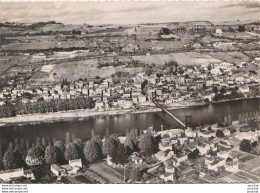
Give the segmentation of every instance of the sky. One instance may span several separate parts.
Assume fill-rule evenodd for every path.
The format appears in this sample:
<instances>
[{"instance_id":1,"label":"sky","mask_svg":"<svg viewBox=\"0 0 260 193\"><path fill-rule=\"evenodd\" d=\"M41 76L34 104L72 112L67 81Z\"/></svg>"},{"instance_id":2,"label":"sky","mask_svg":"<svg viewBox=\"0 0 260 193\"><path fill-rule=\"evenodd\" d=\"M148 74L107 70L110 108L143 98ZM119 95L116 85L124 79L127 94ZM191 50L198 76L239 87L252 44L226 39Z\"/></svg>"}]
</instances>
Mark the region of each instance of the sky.
<instances>
[{"instance_id":1,"label":"sky","mask_svg":"<svg viewBox=\"0 0 260 193\"><path fill-rule=\"evenodd\" d=\"M192 1L152 2L81 2L10 2L0 3L0 22L16 22L27 23L52 21L61 22L67 24L83 24L83 23L95 25L96 24L131 24L148 23L171 22L177 22L203 20L214 22L244 20L260 20L260 2L254 1L248 2L212 1L201 1L197 2Z\"/></svg>"}]
</instances>

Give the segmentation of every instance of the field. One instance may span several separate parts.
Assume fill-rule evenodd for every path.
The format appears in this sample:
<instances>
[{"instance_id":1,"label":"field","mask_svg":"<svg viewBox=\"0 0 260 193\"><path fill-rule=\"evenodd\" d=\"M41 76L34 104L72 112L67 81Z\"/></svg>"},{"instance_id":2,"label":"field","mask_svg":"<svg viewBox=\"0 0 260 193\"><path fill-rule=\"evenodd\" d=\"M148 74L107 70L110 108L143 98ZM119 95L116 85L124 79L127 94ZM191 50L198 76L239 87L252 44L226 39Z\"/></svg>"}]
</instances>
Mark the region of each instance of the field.
<instances>
[{"instance_id":1,"label":"field","mask_svg":"<svg viewBox=\"0 0 260 193\"><path fill-rule=\"evenodd\" d=\"M119 183L123 183L123 180L124 178L122 174L116 171L112 168L108 166L103 162L99 162L101 163L94 164L90 166L88 170L93 173L97 175L95 176L99 176L95 178L99 178L96 180L103 181L100 183L114 183L112 184Z\"/></svg>"},{"instance_id":2,"label":"field","mask_svg":"<svg viewBox=\"0 0 260 193\"><path fill-rule=\"evenodd\" d=\"M256 40L257 38L245 32L239 33L229 32L225 32L221 34L220 37L229 38L234 40L238 39L249 40Z\"/></svg>"},{"instance_id":3,"label":"field","mask_svg":"<svg viewBox=\"0 0 260 193\"><path fill-rule=\"evenodd\" d=\"M80 61L64 63L65 64L56 64L51 72L55 74L54 77L55 81L60 81L64 78L66 77L68 81L78 80L80 78L94 77L98 76L102 78L106 77L110 77L113 74L120 71L121 72L128 72L133 73L140 72L141 68L125 68L124 66L120 66L116 67L110 66L101 68L97 68L97 60L93 59L89 59L89 60Z\"/></svg>"},{"instance_id":4,"label":"field","mask_svg":"<svg viewBox=\"0 0 260 193\"><path fill-rule=\"evenodd\" d=\"M207 54L211 56L212 56L212 57L220 60L226 62L238 65L242 64L240 63L242 62L247 62L249 61L249 57L248 57L244 54L241 52L211 52Z\"/></svg>"},{"instance_id":5,"label":"field","mask_svg":"<svg viewBox=\"0 0 260 193\"><path fill-rule=\"evenodd\" d=\"M180 65L201 65L205 64L206 65L209 63L218 63L222 62L220 60L208 55L195 52L187 52L183 53L176 53L166 54L162 54L147 56L136 56L132 57L136 60L140 60L139 61L151 64L155 63L157 65L162 65L166 63L164 62L175 61Z\"/></svg>"},{"instance_id":6,"label":"field","mask_svg":"<svg viewBox=\"0 0 260 193\"><path fill-rule=\"evenodd\" d=\"M23 37L19 37L19 39L13 38L11 37L9 38L12 42L6 45L2 45L2 49L7 50L37 50L46 49L44 50L55 48L61 48L80 47L85 47L86 43L81 39L77 39L73 38L67 40L65 36L61 38L57 39L57 37L53 35L49 35L51 36L35 36Z\"/></svg>"}]
</instances>

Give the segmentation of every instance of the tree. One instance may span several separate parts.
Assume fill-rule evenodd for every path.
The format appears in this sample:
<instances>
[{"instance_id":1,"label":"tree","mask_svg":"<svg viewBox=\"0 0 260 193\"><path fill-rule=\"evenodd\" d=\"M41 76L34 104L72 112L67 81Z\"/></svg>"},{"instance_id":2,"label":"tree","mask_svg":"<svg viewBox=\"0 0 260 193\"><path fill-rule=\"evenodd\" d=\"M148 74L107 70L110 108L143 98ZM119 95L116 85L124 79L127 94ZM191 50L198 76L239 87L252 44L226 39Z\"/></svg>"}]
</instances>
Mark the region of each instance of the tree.
<instances>
[{"instance_id":1,"label":"tree","mask_svg":"<svg viewBox=\"0 0 260 193\"><path fill-rule=\"evenodd\" d=\"M62 141L59 140L55 142L54 145L56 147L59 149L60 149L60 151L64 154L66 149L64 143L63 145Z\"/></svg>"},{"instance_id":2,"label":"tree","mask_svg":"<svg viewBox=\"0 0 260 193\"><path fill-rule=\"evenodd\" d=\"M141 136L140 141L138 145L138 146L140 149L141 153L145 154L143 155L147 155L149 156L153 154L155 152L156 148L155 144L155 140L149 131L147 132Z\"/></svg>"},{"instance_id":3,"label":"tree","mask_svg":"<svg viewBox=\"0 0 260 193\"><path fill-rule=\"evenodd\" d=\"M117 146L116 141L110 136L111 137L106 137L102 146L102 149L103 155L107 156L108 155L112 155L112 154L115 150Z\"/></svg>"},{"instance_id":4,"label":"tree","mask_svg":"<svg viewBox=\"0 0 260 193\"><path fill-rule=\"evenodd\" d=\"M259 142L255 141L251 144L254 149L258 144L258 143Z\"/></svg>"},{"instance_id":5,"label":"tree","mask_svg":"<svg viewBox=\"0 0 260 193\"><path fill-rule=\"evenodd\" d=\"M245 123L246 125L249 121L248 111L247 113L246 111L245 116Z\"/></svg>"},{"instance_id":6,"label":"tree","mask_svg":"<svg viewBox=\"0 0 260 193\"><path fill-rule=\"evenodd\" d=\"M207 69L208 67L208 71L211 71L212 69L211 63L210 65L209 63Z\"/></svg>"},{"instance_id":7,"label":"tree","mask_svg":"<svg viewBox=\"0 0 260 193\"><path fill-rule=\"evenodd\" d=\"M224 120L224 127L227 127L228 125L228 119L225 115Z\"/></svg>"},{"instance_id":8,"label":"tree","mask_svg":"<svg viewBox=\"0 0 260 193\"><path fill-rule=\"evenodd\" d=\"M40 161L41 161L44 156L44 152L39 148L35 147L32 147L32 149L31 147L27 153L27 156L31 158L32 160L36 160L36 159Z\"/></svg>"},{"instance_id":9,"label":"tree","mask_svg":"<svg viewBox=\"0 0 260 193\"><path fill-rule=\"evenodd\" d=\"M57 147L50 145L48 145L45 150L45 160L47 164L55 164L59 162L59 151Z\"/></svg>"},{"instance_id":10,"label":"tree","mask_svg":"<svg viewBox=\"0 0 260 193\"><path fill-rule=\"evenodd\" d=\"M66 143L67 145L70 144L71 140L70 137L70 133L68 132L66 132Z\"/></svg>"},{"instance_id":11,"label":"tree","mask_svg":"<svg viewBox=\"0 0 260 193\"><path fill-rule=\"evenodd\" d=\"M79 159L81 156L79 151L78 150L77 146L75 144L69 143L71 144L66 145L65 155L65 159L68 161L70 160Z\"/></svg>"},{"instance_id":12,"label":"tree","mask_svg":"<svg viewBox=\"0 0 260 193\"><path fill-rule=\"evenodd\" d=\"M92 128L91 133L91 138L94 138L95 136L94 130Z\"/></svg>"},{"instance_id":13,"label":"tree","mask_svg":"<svg viewBox=\"0 0 260 193\"><path fill-rule=\"evenodd\" d=\"M102 150L102 138L101 140L100 136L95 136L90 139L92 140L98 144L101 150Z\"/></svg>"},{"instance_id":14,"label":"tree","mask_svg":"<svg viewBox=\"0 0 260 193\"><path fill-rule=\"evenodd\" d=\"M75 138L73 143L78 146L79 149L83 149L83 144L81 139L79 138Z\"/></svg>"},{"instance_id":15,"label":"tree","mask_svg":"<svg viewBox=\"0 0 260 193\"><path fill-rule=\"evenodd\" d=\"M1 144L0 145L0 172L3 168L3 148Z\"/></svg>"},{"instance_id":16,"label":"tree","mask_svg":"<svg viewBox=\"0 0 260 193\"><path fill-rule=\"evenodd\" d=\"M4 167L6 170L19 168L20 167L22 166L22 161L21 156L18 155L18 153L12 150L7 150L4 155L3 159L3 163Z\"/></svg>"},{"instance_id":17,"label":"tree","mask_svg":"<svg viewBox=\"0 0 260 193\"><path fill-rule=\"evenodd\" d=\"M236 130L235 126L231 125L228 127L228 129L230 132L232 134L236 132Z\"/></svg>"},{"instance_id":18,"label":"tree","mask_svg":"<svg viewBox=\"0 0 260 193\"><path fill-rule=\"evenodd\" d=\"M126 150L129 153L131 153L137 150L138 148L138 143L136 134L136 130L134 129L133 129L128 133L126 135L126 139L124 143Z\"/></svg>"},{"instance_id":19,"label":"tree","mask_svg":"<svg viewBox=\"0 0 260 193\"><path fill-rule=\"evenodd\" d=\"M48 145L45 137L43 137L42 140L42 145L45 149L47 146Z\"/></svg>"},{"instance_id":20,"label":"tree","mask_svg":"<svg viewBox=\"0 0 260 193\"><path fill-rule=\"evenodd\" d=\"M239 25L238 30L238 32L244 32L246 29L244 25Z\"/></svg>"},{"instance_id":21,"label":"tree","mask_svg":"<svg viewBox=\"0 0 260 193\"><path fill-rule=\"evenodd\" d=\"M238 125L241 125L242 123L242 115L240 113L239 116Z\"/></svg>"},{"instance_id":22,"label":"tree","mask_svg":"<svg viewBox=\"0 0 260 193\"><path fill-rule=\"evenodd\" d=\"M162 27L160 31L161 36L162 34L167 35L169 35L171 33L169 29L164 27Z\"/></svg>"},{"instance_id":23,"label":"tree","mask_svg":"<svg viewBox=\"0 0 260 193\"><path fill-rule=\"evenodd\" d=\"M226 90L223 86L220 90L220 92L222 95L226 93Z\"/></svg>"},{"instance_id":24,"label":"tree","mask_svg":"<svg viewBox=\"0 0 260 193\"><path fill-rule=\"evenodd\" d=\"M240 150L243 151L250 153L252 149L252 148L250 140L243 139L240 144Z\"/></svg>"},{"instance_id":25,"label":"tree","mask_svg":"<svg viewBox=\"0 0 260 193\"><path fill-rule=\"evenodd\" d=\"M71 138L72 142L74 142L76 138L74 133L73 133Z\"/></svg>"},{"instance_id":26,"label":"tree","mask_svg":"<svg viewBox=\"0 0 260 193\"><path fill-rule=\"evenodd\" d=\"M200 153L198 149L195 149L195 150L189 153L188 155L188 159L194 160L194 159L198 158L199 154Z\"/></svg>"},{"instance_id":27,"label":"tree","mask_svg":"<svg viewBox=\"0 0 260 193\"><path fill-rule=\"evenodd\" d=\"M217 130L216 132L216 136L220 138L224 137L224 134L222 130Z\"/></svg>"},{"instance_id":28,"label":"tree","mask_svg":"<svg viewBox=\"0 0 260 193\"><path fill-rule=\"evenodd\" d=\"M112 158L112 162L116 164L123 164L127 162L127 159L126 150L123 144L118 144L117 148L115 150L112 154L111 156Z\"/></svg>"},{"instance_id":29,"label":"tree","mask_svg":"<svg viewBox=\"0 0 260 193\"><path fill-rule=\"evenodd\" d=\"M233 28L229 26L227 30L229 32L234 32L234 29Z\"/></svg>"},{"instance_id":30,"label":"tree","mask_svg":"<svg viewBox=\"0 0 260 193\"><path fill-rule=\"evenodd\" d=\"M218 89L215 85L212 89L212 90L215 94L216 95L218 93Z\"/></svg>"},{"instance_id":31,"label":"tree","mask_svg":"<svg viewBox=\"0 0 260 193\"><path fill-rule=\"evenodd\" d=\"M109 137L110 136L109 129L110 128L106 128L105 133L105 137Z\"/></svg>"},{"instance_id":32,"label":"tree","mask_svg":"<svg viewBox=\"0 0 260 193\"><path fill-rule=\"evenodd\" d=\"M230 114L229 113L227 120L229 126L232 125L232 119Z\"/></svg>"},{"instance_id":33,"label":"tree","mask_svg":"<svg viewBox=\"0 0 260 193\"><path fill-rule=\"evenodd\" d=\"M57 162L61 163L64 163L65 161L65 157L64 153L65 155L65 149L66 151L65 145L61 142L63 141L58 140L60 141L56 141L54 144L54 147L56 147L58 151L58 159L59 161Z\"/></svg>"},{"instance_id":34,"label":"tree","mask_svg":"<svg viewBox=\"0 0 260 193\"><path fill-rule=\"evenodd\" d=\"M91 163L95 162L97 160L101 157L102 152L99 150L101 150L99 146L99 144L92 140L89 140L85 145L84 150L84 154L87 161Z\"/></svg>"}]
</instances>

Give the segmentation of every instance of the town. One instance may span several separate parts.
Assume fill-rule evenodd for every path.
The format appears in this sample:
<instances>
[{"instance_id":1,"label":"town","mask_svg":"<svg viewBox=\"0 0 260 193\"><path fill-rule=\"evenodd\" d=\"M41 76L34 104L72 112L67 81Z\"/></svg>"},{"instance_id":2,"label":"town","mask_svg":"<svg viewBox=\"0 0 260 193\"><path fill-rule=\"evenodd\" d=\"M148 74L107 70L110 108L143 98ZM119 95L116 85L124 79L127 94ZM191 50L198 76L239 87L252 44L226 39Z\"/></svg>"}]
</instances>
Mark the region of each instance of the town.
<instances>
[{"instance_id":1,"label":"town","mask_svg":"<svg viewBox=\"0 0 260 193\"><path fill-rule=\"evenodd\" d=\"M169 108L178 108L215 102L246 98L254 98L259 97L259 59L257 55L259 37L256 33L258 29L255 24L228 26L212 26L209 22L196 23L172 24L159 25L159 24L128 27L100 26L95 29L105 28L106 34L102 31L98 37L93 36L94 32L68 31L63 24L52 22L26 26L9 23L3 23L4 28L11 30L10 34L2 34L2 63L8 66L2 73L1 77L0 108L0 117L11 117L24 114L42 113L81 109L90 109L94 108L98 111L104 111L126 109L138 111L154 108L153 99ZM52 42L49 38L58 38L57 43L68 45L64 39L70 38L74 43L82 39L87 42L86 48L69 46L72 51L63 51L56 46L48 50L36 48L40 45L35 44L38 39L45 38ZM25 43L17 43L24 47L20 49L11 47L15 42L14 37L18 37L19 42L29 42L30 46L35 47L33 53ZM59 26L63 27L65 31L59 31L37 32L46 28L53 28ZM104 41L99 45L94 45L89 42L94 41ZM257 43L253 50L245 46ZM93 26L83 26L91 31ZM119 46L122 50L110 50ZM25 32L17 32L18 28ZM177 49L176 44L182 47ZM112 44L106 45L106 41ZM74 66L72 72L70 72L72 66ZM117 31L112 33L111 29ZM146 44L144 48L139 47ZM84 65L89 67L84 69Z\"/></svg>"},{"instance_id":2,"label":"town","mask_svg":"<svg viewBox=\"0 0 260 193\"><path fill-rule=\"evenodd\" d=\"M257 183L260 178L260 149L259 142L260 138L259 105L260 90L259 83L260 62L259 48L259 22L247 22L238 20L230 22L218 22L200 21L119 25L110 24L98 25L69 25L53 21L29 24L13 22L0 23L0 65L0 151L0 181L6 183L42 183L79 184L168 183L184 184L193 183ZM91 136L76 133L76 126L68 123L70 118L83 118L125 114L151 113L162 111L163 118L167 117L178 123L178 127L170 125L166 127L153 125L148 128L144 126L140 129L134 128L130 130L123 127L123 134L113 130L114 124L107 124L105 134L95 125L102 124L97 121L84 129L91 131ZM181 119L172 110L201 106L207 108L214 108L213 104L254 100L255 104L254 108L247 110L241 105L240 111L220 111L209 124L195 122ZM64 128L61 133L53 135L47 131L51 121L57 122L57 128ZM37 130L29 137L32 125L38 126L45 123L43 131ZM21 133L20 126L27 130L28 134Z\"/></svg>"},{"instance_id":3,"label":"town","mask_svg":"<svg viewBox=\"0 0 260 193\"><path fill-rule=\"evenodd\" d=\"M184 129L174 129L155 131L152 127L143 131L134 129L127 131L125 136L119 136L106 130L106 135L102 138L92 130L90 140L84 141L67 132L64 142L49 138L37 138L35 142L31 143L27 140L21 139L16 139L14 143L10 142L4 153L4 146L1 146L1 168L7 169L0 172L0 179L6 182L21 183L126 183L235 183L239 182L248 183L253 183L258 182L260 178L259 157L260 153L259 138L260 127L259 122L259 111L240 114L238 121L233 121L230 115L226 116L224 121L219 121L213 125L188 128Z\"/></svg>"}]
</instances>

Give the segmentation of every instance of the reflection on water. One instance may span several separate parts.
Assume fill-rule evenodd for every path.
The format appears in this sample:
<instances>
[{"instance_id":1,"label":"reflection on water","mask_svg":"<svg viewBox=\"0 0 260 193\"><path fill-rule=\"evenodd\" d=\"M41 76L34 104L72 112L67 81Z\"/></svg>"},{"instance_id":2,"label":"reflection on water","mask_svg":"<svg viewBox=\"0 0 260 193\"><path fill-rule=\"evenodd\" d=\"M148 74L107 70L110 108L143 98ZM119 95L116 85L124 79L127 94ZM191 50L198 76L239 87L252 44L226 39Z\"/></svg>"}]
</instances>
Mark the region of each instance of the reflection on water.
<instances>
[{"instance_id":1,"label":"reflection on water","mask_svg":"<svg viewBox=\"0 0 260 193\"><path fill-rule=\"evenodd\" d=\"M142 130L152 126L159 131L162 124L165 129L170 128L179 127L178 123L171 118L164 112L154 112L152 113L131 114L115 115L109 115L94 117L82 118L70 121L63 121L28 125L0 127L0 140L6 142L13 140L17 137L27 138L34 141L36 137L50 136L50 138L61 139L65 139L65 132L69 131L70 133L74 133L76 137L79 137L85 140L90 138L91 129L94 129L95 134L100 134L102 137L105 133L106 128L108 128L110 133L118 133L123 134L127 130L134 128ZM224 118L227 114L231 114L232 119L238 119L238 113L259 110L259 99L252 99L248 100L243 100L200 106L192 107L185 109L180 109L171 111L181 120L185 122L185 115L192 115L192 123L197 124L207 124L214 123L219 118Z\"/></svg>"}]
</instances>

